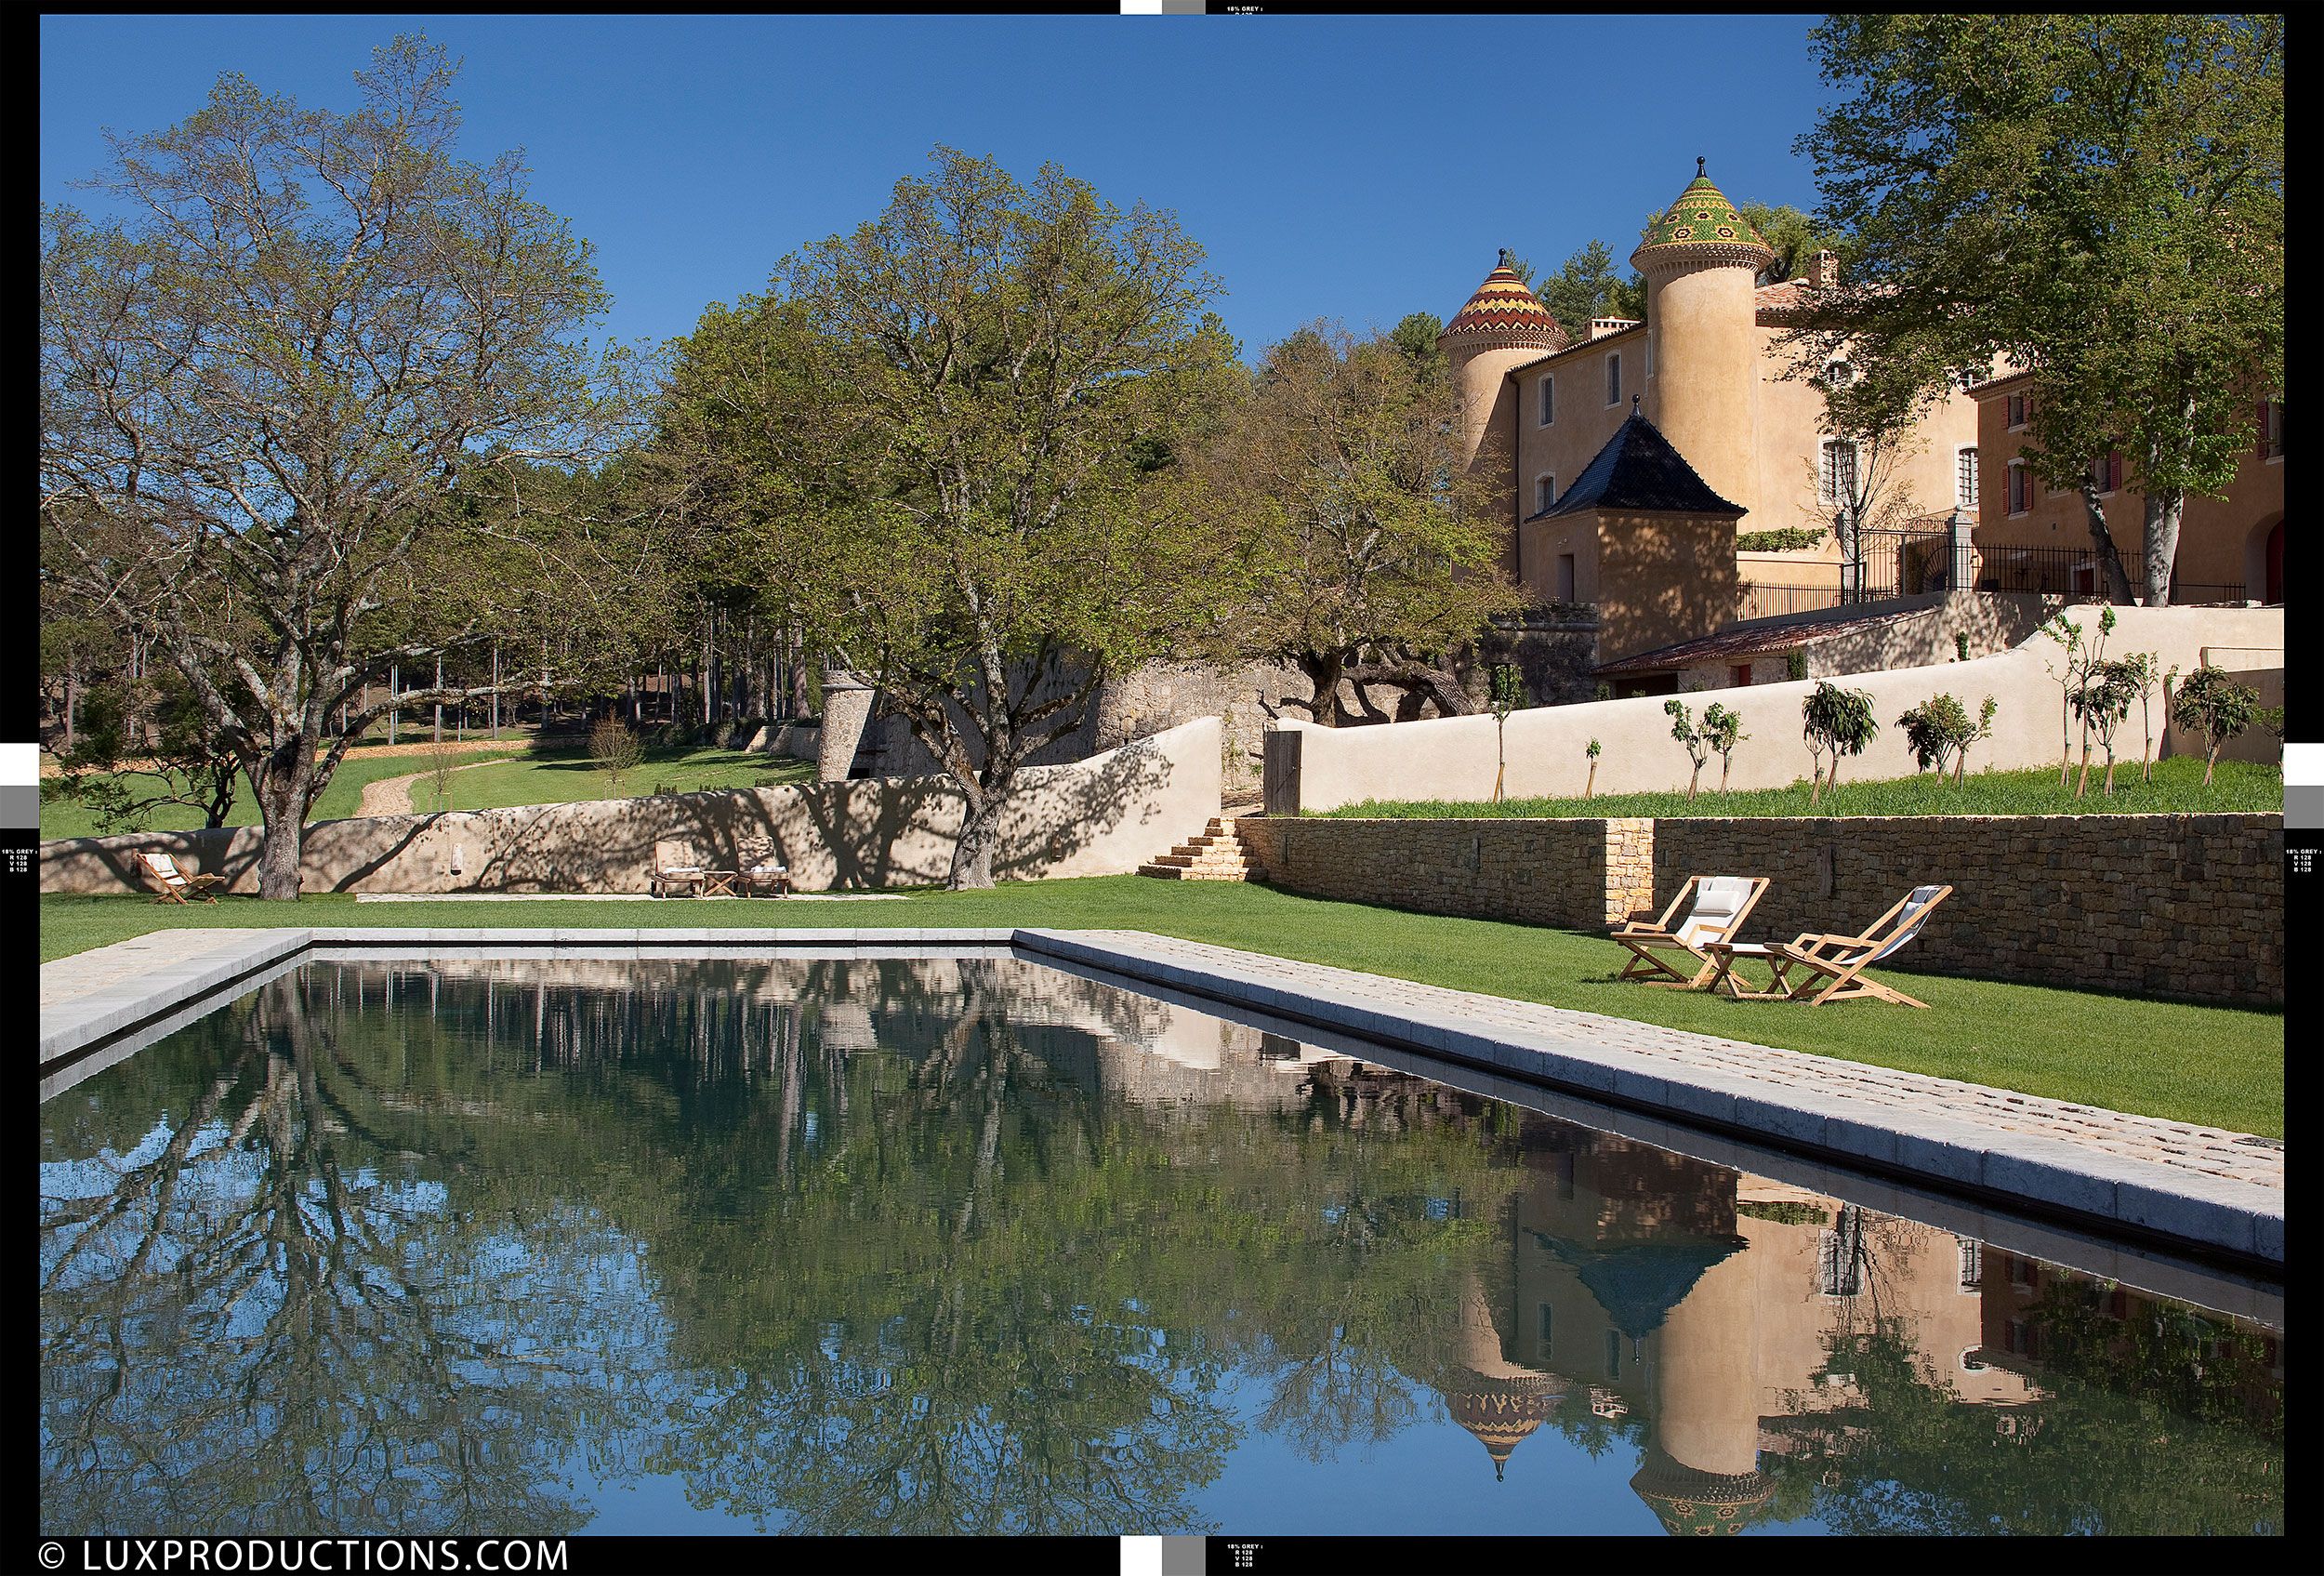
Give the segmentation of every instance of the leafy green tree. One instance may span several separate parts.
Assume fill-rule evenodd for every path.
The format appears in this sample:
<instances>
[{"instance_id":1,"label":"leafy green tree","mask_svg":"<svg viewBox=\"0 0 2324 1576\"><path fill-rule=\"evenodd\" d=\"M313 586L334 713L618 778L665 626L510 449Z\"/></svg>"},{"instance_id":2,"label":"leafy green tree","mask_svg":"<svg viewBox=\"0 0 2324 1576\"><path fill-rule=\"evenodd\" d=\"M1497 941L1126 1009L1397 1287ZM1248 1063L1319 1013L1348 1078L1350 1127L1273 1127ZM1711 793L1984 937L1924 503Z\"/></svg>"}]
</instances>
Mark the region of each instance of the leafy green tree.
<instances>
[{"instance_id":1,"label":"leafy green tree","mask_svg":"<svg viewBox=\"0 0 2324 1576\"><path fill-rule=\"evenodd\" d=\"M257 870L262 896L297 897L305 818L351 741L390 702L359 703L364 686L473 632L408 616L411 638L382 637L370 627L437 589L414 579L456 530L456 499L479 473L524 457L574 453L594 397L586 353L570 337L605 306L588 246L528 196L516 154L480 166L457 158L452 66L438 47L407 36L376 52L353 113L305 109L230 74L203 109L173 129L114 139L111 176L98 184L128 217L94 219L67 206L43 209L40 270L40 489L52 571L119 624L149 627L253 787L265 827ZM405 705L456 698L473 690L406 692Z\"/></svg>"},{"instance_id":2,"label":"leafy green tree","mask_svg":"<svg viewBox=\"0 0 2324 1576\"><path fill-rule=\"evenodd\" d=\"M1475 711L1454 664L1497 615L1523 600L1499 566L1498 501L1461 465L1451 381L1439 370L1416 366L1386 338L1357 338L1321 323L1299 331L1268 351L1248 399L1196 463L1219 537L1235 541L1240 590L1226 619L1221 643L1235 656L1289 662L1307 677L1310 694L1283 697L1327 727L1342 722L1341 683L1390 685L1449 716Z\"/></svg>"},{"instance_id":3,"label":"leafy green tree","mask_svg":"<svg viewBox=\"0 0 2324 1576\"><path fill-rule=\"evenodd\" d=\"M1703 715L1702 733L1705 742L1721 756L1722 763L1720 789L1723 794L1727 787L1733 750L1750 736L1741 731L1741 716L1715 700L1707 706Z\"/></svg>"},{"instance_id":4,"label":"leafy green tree","mask_svg":"<svg viewBox=\"0 0 2324 1576\"><path fill-rule=\"evenodd\" d=\"M2283 20L2279 15L1834 15L1814 32L1825 79L1842 94L1797 145L1816 160L1824 214L1853 239L1853 275L1842 291L1816 293L1806 322L1847 345L1857 366L1894 368L1882 380L1907 383L1988 376L1997 361L2034 374L2028 460L2053 483L2071 483L2109 450L2119 450L2144 497L2145 598L2166 603L2185 497L2222 495L2254 439L2255 396L2283 388Z\"/></svg>"},{"instance_id":5,"label":"leafy green tree","mask_svg":"<svg viewBox=\"0 0 2324 1576\"><path fill-rule=\"evenodd\" d=\"M2088 730L2096 735L2105 752L2105 793L2112 795L2115 762L2114 733L2126 718L2145 682L2143 664L2136 660L2104 659L2093 662L2073 697L2073 707ZM2078 784L2077 798L2080 797L2081 785Z\"/></svg>"},{"instance_id":6,"label":"leafy green tree","mask_svg":"<svg viewBox=\"0 0 2324 1576\"><path fill-rule=\"evenodd\" d=\"M75 748L59 758L64 770L53 791L88 806L103 833L145 829L149 812L169 804L201 811L205 828L223 827L238 795L240 766L233 753L223 748L190 685L174 672L165 670L143 686L123 679L90 692L86 700L91 725L84 730ZM159 729L142 745L131 746L125 722L150 707Z\"/></svg>"},{"instance_id":7,"label":"leafy green tree","mask_svg":"<svg viewBox=\"0 0 2324 1576\"><path fill-rule=\"evenodd\" d=\"M1209 617L1214 546L1171 488L1177 446L1232 398L1233 343L1205 307L1216 289L1198 247L1166 212L1117 209L1054 165L1023 186L995 163L939 148L930 175L904 178L878 219L799 251L779 265L767 298L712 311L682 346L663 427L671 452L746 509L817 647L875 682L967 801L949 884L988 887L1002 810L1033 753L1076 729L1103 677L1160 653Z\"/></svg>"},{"instance_id":8,"label":"leafy green tree","mask_svg":"<svg viewBox=\"0 0 2324 1576\"><path fill-rule=\"evenodd\" d=\"M1992 695L1985 697L1977 721L1973 722L1959 698L1942 692L1916 707L1908 709L1895 720L1914 752L1918 770L1934 769L1941 777L1949 770L1957 785L1964 775L1967 751L1974 743L1990 736L1991 721L1998 708Z\"/></svg>"},{"instance_id":9,"label":"leafy green tree","mask_svg":"<svg viewBox=\"0 0 2324 1576\"><path fill-rule=\"evenodd\" d=\"M1690 710L1684 701L1674 698L1666 702L1664 709L1673 720L1670 735L1688 752L1693 767L1688 790L1689 802L1695 799L1700 773L1713 746L1708 728L1708 713L1705 728L1697 728Z\"/></svg>"},{"instance_id":10,"label":"leafy green tree","mask_svg":"<svg viewBox=\"0 0 2324 1576\"><path fill-rule=\"evenodd\" d=\"M1498 664L1491 669L1489 698L1497 727L1497 771L1492 801L1499 802L1502 800L1505 773L1505 727L1509 715L1527 703L1526 688L1514 664Z\"/></svg>"},{"instance_id":11,"label":"leafy green tree","mask_svg":"<svg viewBox=\"0 0 2324 1576\"><path fill-rule=\"evenodd\" d=\"M1432 312L1418 311L1402 318L1388 337L1424 377L1446 371L1446 363L1438 342L1444 327L1443 322Z\"/></svg>"},{"instance_id":12,"label":"leafy green tree","mask_svg":"<svg viewBox=\"0 0 2324 1576\"><path fill-rule=\"evenodd\" d=\"M1803 735L1812 761L1811 807L1818 801L1822 786L1835 786L1841 757L1861 754L1876 735L1879 727L1868 691L1846 690L1821 680L1802 703ZM1828 774L1821 763L1826 755L1831 759Z\"/></svg>"},{"instance_id":13,"label":"leafy green tree","mask_svg":"<svg viewBox=\"0 0 2324 1576\"><path fill-rule=\"evenodd\" d=\"M1536 292L1574 342L1587 340L1592 318L1635 314L1617 310L1625 303L1619 293L1623 283L1606 243L1594 239L1567 258L1558 272L1544 277Z\"/></svg>"},{"instance_id":14,"label":"leafy green tree","mask_svg":"<svg viewBox=\"0 0 2324 1576\"><path fill-rule=\"evenodd\" d=\"M1588 762L1588 772L1585 786L1585 799L1592 797L1594 789L1594 775L1598 760L1602 752L1601 741L1593 737L1587 744L1585 751Z\"/></svg>"},{"instance_id":15,"label":"leafy green tree","mask_svg":"<svg viewBox=\"0 0 2324 1576\"><path fill-rule=\"evenodd\" d=\"M2207 740L2205 787L2211 783L2217 758L2227 742L2246 731L2258 714L2256 692L2233 681L2225 670L2211 665L2199 666L2179 687L2172 701L2172 716L2183 729L2202 733Z\"/></svg>"}]
</instances>

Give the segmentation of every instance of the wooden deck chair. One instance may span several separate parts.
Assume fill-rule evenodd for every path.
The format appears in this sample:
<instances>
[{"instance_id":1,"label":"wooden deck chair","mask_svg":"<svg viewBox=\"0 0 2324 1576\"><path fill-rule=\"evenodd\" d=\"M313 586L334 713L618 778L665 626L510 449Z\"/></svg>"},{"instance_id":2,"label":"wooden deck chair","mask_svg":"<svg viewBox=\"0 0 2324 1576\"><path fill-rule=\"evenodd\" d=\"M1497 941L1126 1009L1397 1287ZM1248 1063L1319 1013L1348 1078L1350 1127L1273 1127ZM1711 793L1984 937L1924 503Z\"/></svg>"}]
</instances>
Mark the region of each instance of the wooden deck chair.
<instances>
[{"instance_id":1,"label":"wooden deck chair","mask_svg":"<svg viewBox=\"0 0 2324 1576\"><path fill-rule=\"evenodd\" d=\"M741 867L739 875L745 895L765 894L772 895L788 894L792 889L789 871L776 853L773 838L762 835L744 838L737 843Z\"/></svg>"},{"instance_id":2,"label":"wooden deck chair","mask_svg":"<svg viewBox=\"0 0 2324 1576\"><path fill-rule=\"evenodd\" d=\"M137 855L148 879L155 885L154 902L185 904L196 899L214 903L217 899L210 889L226 884L227 878L213 874L187 874L178 867L171 853L158 851L139 851Z\"/></svg>"},{"instance_id":3,"label":"wooden deck chair","mask_svg":"<svg viewBox=\"0 0 2324 1576\"><path fill-rule=\"evenodd\" d=\"M1736 934L1770 883L1767 878L1706 876L1692 878L1681 887L1662 915L1653 921L1629 921L1611 933L1614 939L1635 954L1618 977L1656 985L1698 987L1716 972L1716 961L1702 949L1707 943L1728 940ZM1697 965L1690 973L1673 966L1656 953L1673 950L1690 957ZM1692 905L1683 920L1671 922L1692 895Z\"/></svg>"},{"instance_id":4,"label":"wooden deck chair","mask_svg":"<svg viewBox=\"0 0 2324 1576\"><path fill-rule=\"evenodd\" d=\"M706 886L708 871L697 860L693 850L681 842L671 841L656 841L654 853L654 865L649 890L653 896L665 897L682 893L689 895L700 895Z\"/></svg>"},{"instance_id":5,"label":"wooden deck chair","mask_svg":"<svg viewBox=\"0 0 2324 1576\"><path fill-rule=\"evenodd\" d=\"M1866 995L1922 1009L1927 1004L1863 975L1864 969L1893 957L1917 935L1933 910L1953 893L1952 886L1933 884L1917 887L1856 935L1804 933L1789 944L1770 943L1764 953L1789 1000L1806 1000L1813 1005Z\"/></svg>"}]
</instances>

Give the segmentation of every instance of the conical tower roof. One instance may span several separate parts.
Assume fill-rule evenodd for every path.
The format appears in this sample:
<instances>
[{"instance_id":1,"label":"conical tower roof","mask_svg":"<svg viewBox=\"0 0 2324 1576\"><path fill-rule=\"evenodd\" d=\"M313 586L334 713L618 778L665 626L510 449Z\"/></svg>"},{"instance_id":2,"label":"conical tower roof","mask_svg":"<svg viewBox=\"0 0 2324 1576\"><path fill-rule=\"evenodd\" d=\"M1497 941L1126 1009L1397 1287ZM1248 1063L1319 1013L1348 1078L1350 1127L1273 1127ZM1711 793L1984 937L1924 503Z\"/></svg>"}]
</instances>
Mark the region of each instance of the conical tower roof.
<instances>
[{"instance_id":1,"label":"conical tower roof","mask_svg":"<svg viewBox=\"0 0 2324 1576\"><path fill-rule=\"evenodd\" d=\"M1698 159L1698 174L1651 229L1631 258L1631 265L1645 272L1657 264L1727 262L1760 270L1771 263L1776 255L1737 208L1703 173L1704 160Z\"/></svg>"},{"instance_id":2,"label":"conical tower roof","mask_svg":"<svg viewBox=\"0 0 2324 1576\"><path fill-rule=\"evenodd\" d=\"M1500 260L1439 336L1438 344L1445 349L1522 349L1552 351L1565 348L1570 340L1555 318L1514 271L1512 256L1506 247L1500 251Z\"/></svg>"}]
</instances>

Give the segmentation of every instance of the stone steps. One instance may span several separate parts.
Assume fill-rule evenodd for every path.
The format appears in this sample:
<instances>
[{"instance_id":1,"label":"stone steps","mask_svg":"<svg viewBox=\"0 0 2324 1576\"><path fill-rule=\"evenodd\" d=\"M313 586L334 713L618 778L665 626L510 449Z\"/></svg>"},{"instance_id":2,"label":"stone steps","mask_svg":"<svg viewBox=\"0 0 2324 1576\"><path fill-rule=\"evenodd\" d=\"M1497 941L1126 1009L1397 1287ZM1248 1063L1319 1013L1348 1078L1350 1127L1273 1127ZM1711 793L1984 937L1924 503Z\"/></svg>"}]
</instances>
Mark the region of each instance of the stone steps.
<instances>
[{"instance_id":1,"label":"stone steps","mask_svg":"<svg viewBox=\"0 0 2324 1576\"><path fill-rule=\"evenodd\" d=\"M1249 860L1229 820L1213 816L1203 833L1175 846L1171 851L1140 867L1138 874L1162 879L1237 881L1265 881L1266 872Z\"/></svg>"}]
</instances>

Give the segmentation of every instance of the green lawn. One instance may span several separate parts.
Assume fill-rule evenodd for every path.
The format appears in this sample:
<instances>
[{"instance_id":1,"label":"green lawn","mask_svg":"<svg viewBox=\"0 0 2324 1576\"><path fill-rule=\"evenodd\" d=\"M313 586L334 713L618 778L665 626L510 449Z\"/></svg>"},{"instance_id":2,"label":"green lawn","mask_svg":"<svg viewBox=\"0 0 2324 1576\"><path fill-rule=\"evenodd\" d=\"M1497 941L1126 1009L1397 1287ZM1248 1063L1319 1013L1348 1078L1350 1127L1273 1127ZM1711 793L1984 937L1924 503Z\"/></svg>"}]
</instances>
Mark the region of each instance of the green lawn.
<instances>
[{"instance_id":1,"label":"green lawn","mask_svg":"<svg viewBox=\"0 0 2324 1576\"><path fill-rule=\"evenodd\" d=\"M882 904L733 901L361 904L339 894L306 898L294 907L244 898L175 908L133 896L44 896L40 901L44 961L164 927L357 924L386 927L998 926L1136 929L1454 987L1563 1006L2279 1138L2284 1132L2284 1021L2280 1013L2199 1006L1922 974L1908 987L1931 1004L1925 1012L1868 1000L1823 1007L1737 1001L1620 983L1612 978L1626 954L1604 938L1500 921L1437 917L1287 894L1266 887L1108 877L1005 885L984 893L925 892Z\"/></svg>"},{"instance_id":2,"label":"green lawn","mask_svg":"<svg viewBox=\"0 0 2324 1576\"><path fill-rule=\"evenodd\" d=\"M597 800L614 796L608 776L585 753L540 753L520 760L450 773L445 795L440 800L430 780L424 778L414 785L413 802L418 811L473 810ZM648 750L641 764L622 775L620 796L640 797L665 788L672 792L761 788L812 781L814 763L765 754L714 748Z\"/></svg>"},{"instance_id":3,"label":"green lawn","mask_svg":"<svg viewBox=\"0 0 2324 1576\"><path fill-rule=\"evenodd\" d=\"M432 783L424 777L414 785L414 803L417 808L468 810L611 798L609 781L582 752L570 748L528 752L519 740L504 750L457 755L460 763L503 760L504 763L455 770L449 775L447 802L437 804ZM620 788L624 797L645 795L662 785L676 792L772 786L812 780L813 764L780 757L713 748L649 750L641 766L625 775ZM345 759L315 806L311 820L341 819L356 814L363 788L375 781L429 770L427 755L371 756L358 747ZM44 840L102 835L87 807L43 793L39 836ZM168 806L149 812L136 830L178 830L201 827L203 816L188 807ZM260 817L246 778L242 778L229 825L256 824Z\"/></svg>"},{"instance_id":4,"label":"green lawn","mask_svg":"<svg viewBox=\"0 0 2324 1576\"><path fill-rule=\"evenodd\" d=\"M1931 772L1903 778L1851 782L1843 765L1838 788L1826 790L1811 810L1809 784L1803 779L1786 788L1716 792L1718 764L1715 756L1704 771L1705 788L1690 804L1684 791L1476 801L1367 801L1315 814L1334 817L1419 818L1467 817L1743 816L1957 814L2021 814L2239 812L2282 814L2283 789L2280 766L2222 761L2209 788L2202 787L2203 762L2178 756L2155 763L2153 782L2142 781L2137 760L2118 763L2114 794L2103 793L2101 757L2083 797L2075 799L2071 782L2061 789L2054 767L2023 771L1972 772L1959 787Z\"/></svg>"}]
</instances>

